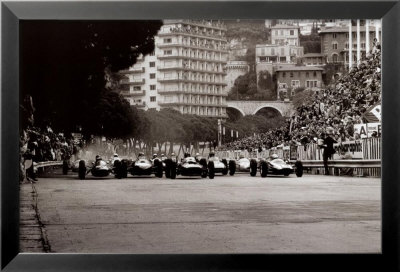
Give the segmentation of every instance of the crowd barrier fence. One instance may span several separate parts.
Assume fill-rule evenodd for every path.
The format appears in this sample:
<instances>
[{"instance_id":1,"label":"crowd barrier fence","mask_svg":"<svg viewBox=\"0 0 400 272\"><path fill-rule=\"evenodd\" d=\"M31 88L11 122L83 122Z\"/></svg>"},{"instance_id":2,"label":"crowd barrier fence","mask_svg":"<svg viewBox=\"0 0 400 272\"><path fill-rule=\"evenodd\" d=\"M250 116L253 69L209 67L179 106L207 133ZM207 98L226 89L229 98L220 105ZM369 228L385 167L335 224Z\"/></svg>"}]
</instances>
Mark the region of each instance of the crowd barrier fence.
<instances>
[{"instance_id":1,"label":"crowd barrier fence","mask_svg":"<svg viewBox=\"0 0 400 272\"><path fill-rule=\"evenodd\" d=\"M381 158L382 147L381 142L381 138L366 138L360 140L350 141L334 144L335 153L330 161L332 165L339 160L345 165L345 161L349 161L347 166L353 168L353 174L356 176L368 176L381 177L381 168L380 164ZM317 162L322 162L323 158L323 149L314 143L305 145L276 147L259 152L258 150L251 151L245 150L217 151L216 155L221 158L237 159L241 156L248 158L266 158L273 154L277 154L282 159L294 161L298 160L308 162L314 161ZM311 168L311 173L318 174L324 173L323 165L316 164L308 166ZM355 159L360 164L359 168L354 166ZM373 161L374 161L374 165L368 165ZM367 165L362 165L364 160Z\"/></svg>"}]
</instances>

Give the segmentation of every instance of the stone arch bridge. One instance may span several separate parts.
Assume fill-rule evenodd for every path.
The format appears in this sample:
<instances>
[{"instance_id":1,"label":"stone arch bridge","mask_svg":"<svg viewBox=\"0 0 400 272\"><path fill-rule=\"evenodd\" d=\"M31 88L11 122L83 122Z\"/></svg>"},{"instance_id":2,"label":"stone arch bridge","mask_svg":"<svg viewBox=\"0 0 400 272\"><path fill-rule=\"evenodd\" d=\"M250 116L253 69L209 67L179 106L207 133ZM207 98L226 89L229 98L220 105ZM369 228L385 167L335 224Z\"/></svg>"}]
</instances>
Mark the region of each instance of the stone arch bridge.
<instances>
[{"instance_id":1,"label":"stone arch bridge","mask_svg":"<svg viewBox=\"0 0 400 272\"><path fill-rule=\"evenodd\" d=\"M241 113L242 116L249 115L254 115L258 112L263 109L271 109L277 111L284 117L290 117L295 111L292 102L274 101L240 101L232 100L227 102L227 109L232 109L236 110Z\"/></svg>"}]
</instances>

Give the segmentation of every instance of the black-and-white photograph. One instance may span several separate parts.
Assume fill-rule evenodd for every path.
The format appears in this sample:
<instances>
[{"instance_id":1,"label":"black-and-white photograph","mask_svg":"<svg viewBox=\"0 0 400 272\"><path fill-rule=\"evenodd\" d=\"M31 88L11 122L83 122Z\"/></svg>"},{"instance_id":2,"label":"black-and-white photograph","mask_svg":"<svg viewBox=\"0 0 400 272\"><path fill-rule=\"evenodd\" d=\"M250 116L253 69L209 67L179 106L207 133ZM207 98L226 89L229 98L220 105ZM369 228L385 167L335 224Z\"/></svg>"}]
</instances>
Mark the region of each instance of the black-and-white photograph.
<instances>
[{"instance_id":1,"label":"black-and-white photograph","mask_svg":"<svg viewBox=\"0 0 400 272\"><path fill-rule=\"evenodd\" d=\"M381 253L381 58L382 22L376 19L244 20L217 20L161 19L157 20L96 21L86 20L24 20L20 22L20 71L19 112L20 142L19 151L20 209L19 244L21 253L113 253L146 254L309 253Z\"/></svg>"}]
</instances>

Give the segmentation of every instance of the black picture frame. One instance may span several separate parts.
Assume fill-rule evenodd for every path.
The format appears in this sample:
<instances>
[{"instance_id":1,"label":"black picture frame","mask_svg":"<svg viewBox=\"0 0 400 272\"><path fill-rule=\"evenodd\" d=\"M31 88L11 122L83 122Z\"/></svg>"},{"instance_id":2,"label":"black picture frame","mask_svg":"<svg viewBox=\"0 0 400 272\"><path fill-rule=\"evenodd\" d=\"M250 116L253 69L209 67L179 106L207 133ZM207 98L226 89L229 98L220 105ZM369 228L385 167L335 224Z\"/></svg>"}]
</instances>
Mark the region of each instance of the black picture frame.
<instances>
[{"instance_id":1,"label":"black picture frame","mask_svg":"<svg viewBox=\"0 0 400 272\"><path fill-rule=\"evenodd\" d=\"M200 271L208 270L279 271L396 271L400 269L399 256L399 217L400 170L398 163L400 152L398 143L400 131L398 121L400 110L400 59L398 47L400 43L400 4L396 1L221 1L175 1L75 2L71 1L59 2L22 2L4 1L1 5L2 58L1 73L1 231L1 268L7 271L160 271L185 271L189 270ZM383 19L382 44L383 129L382 180L382 254L330 254L312 255L307 254L207 255L155 255L81 254L22 254L18 252L19 206L18 156L19 138L18 124L19 108L18 101L19 71L18 33L20 20L50 19L83 20L144 19L173 19L171 18L242 19L263 19L267 18L306 19L336 18L345 19Z\"/></svg>"}]
</instances>

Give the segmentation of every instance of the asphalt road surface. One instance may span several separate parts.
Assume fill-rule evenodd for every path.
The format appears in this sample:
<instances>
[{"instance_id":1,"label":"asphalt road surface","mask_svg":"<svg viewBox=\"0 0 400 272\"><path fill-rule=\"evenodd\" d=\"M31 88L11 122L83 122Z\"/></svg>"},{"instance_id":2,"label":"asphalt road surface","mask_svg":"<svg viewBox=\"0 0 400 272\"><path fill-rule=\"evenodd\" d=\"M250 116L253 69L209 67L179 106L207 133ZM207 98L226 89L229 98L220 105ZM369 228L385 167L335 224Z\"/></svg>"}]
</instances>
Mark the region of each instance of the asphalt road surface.
<instances>
[{"instance_id":1,"label":"asphalt road surface","mask_svg":"<svg viewBox=\"0 0 400 272\"><path fill-rule=\"evenodd\" d=\"M216 176L214 180L197 178L183 178L179 177L175 180L143 177L118 180L112 177L102 178L89 177L85 180L79 180L76 175L60 176L42 178L35 184L38 194L38 208L47 233L52 252L73 253L279 253L368 253L381 252L381 180L377 178L360 178L308 175L298 178L294 175L287 177L250 177L247 173L233 176Z\"/></svg>"}]
</instances>

